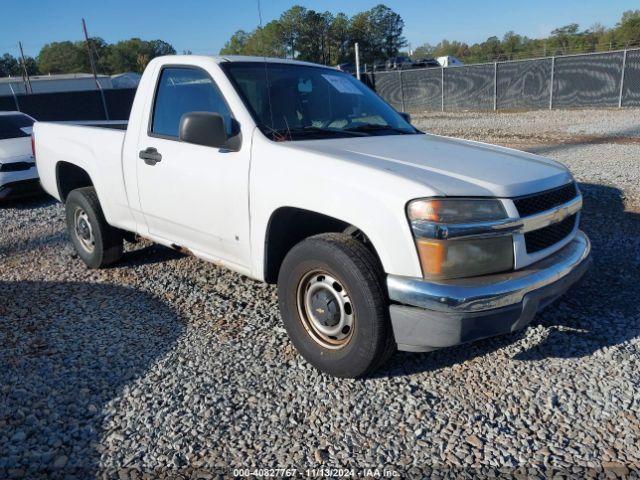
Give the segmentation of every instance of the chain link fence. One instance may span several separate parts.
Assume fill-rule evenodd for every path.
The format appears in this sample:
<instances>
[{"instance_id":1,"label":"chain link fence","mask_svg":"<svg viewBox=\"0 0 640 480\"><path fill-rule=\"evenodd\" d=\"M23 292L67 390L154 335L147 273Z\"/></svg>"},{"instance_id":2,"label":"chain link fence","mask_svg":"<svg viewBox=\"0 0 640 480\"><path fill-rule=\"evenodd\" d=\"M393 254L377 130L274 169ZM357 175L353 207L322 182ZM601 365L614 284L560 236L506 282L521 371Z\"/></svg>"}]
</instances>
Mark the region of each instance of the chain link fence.
<instances>
[{"instance_id":1,"label":"chain link fence","mask_svg":"<svg viewBox=\"0 0 640 480\"><path fill-rule=\"evenodd\" d=\"M429 110L492 110L586 107L613 107L640 106L640 49L611 52L586 54L460 66L456 67L387 71L363 74L363 80L374 89L395 108L401 111L414 112Z\"/></svg>"},{"instance_id":2,"label":"chain link fence","mask_svg":"<svg viewBox=\"0 0 640 480\"><path fill-rule=\"evenodd\" d=\"M362 80L374 89L398 111L417 112L428 110L497 110L584 107L617 107L640 106L640 49L613 52L586 54L440 68L386 71L363 74ZM40 120L127 120L136 89L106 89L101 92L97 90L0 96L0 110L20 110Z\"/></svg>"}]
</instances>

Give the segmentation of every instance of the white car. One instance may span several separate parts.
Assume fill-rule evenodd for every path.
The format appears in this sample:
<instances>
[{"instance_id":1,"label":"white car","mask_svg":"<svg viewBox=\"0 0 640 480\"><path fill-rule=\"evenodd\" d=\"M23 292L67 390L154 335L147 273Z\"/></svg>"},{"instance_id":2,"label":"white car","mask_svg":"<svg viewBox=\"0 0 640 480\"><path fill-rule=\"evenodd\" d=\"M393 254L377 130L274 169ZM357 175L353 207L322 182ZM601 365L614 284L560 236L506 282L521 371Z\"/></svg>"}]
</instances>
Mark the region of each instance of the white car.
<instances>
[{"instance_id":1,"label":"white car","mask_svg":"<svg viewBox=\"0 0 640 480\"><path fill-rule=\"evenodd\" d=\"M123 254L123 240L137 235L224 266L258 280L277 284L281 317L294 346L315 367L337 376L358 377L372 371L397 349L422 352L525 328L538 310L565 292L585 271L590 261L590 242L578 228L583 197L569 171L558 162L528 153L492 145L424 134L353 76L321 65L286 60L249 57L170 56L152 59L141 78L126 131L117 125L78 126L37 122L34 129L36 159L43 189L66 204L67 229L80 258L93 269L118 261Z\"/></svg>"},{"instance_id":2,"label":"white car","mask_svg":"<svg viewBox=\"0 0 640 480\"><path fill-rule=\"evenodd\" d=\"M35 162L32 151L31 139L32 127L35 121L31 116L15 111L0 112L0 200L10 197L18 197L36 192L39 188L38 176Z\"/></svg>"}]
</instances>

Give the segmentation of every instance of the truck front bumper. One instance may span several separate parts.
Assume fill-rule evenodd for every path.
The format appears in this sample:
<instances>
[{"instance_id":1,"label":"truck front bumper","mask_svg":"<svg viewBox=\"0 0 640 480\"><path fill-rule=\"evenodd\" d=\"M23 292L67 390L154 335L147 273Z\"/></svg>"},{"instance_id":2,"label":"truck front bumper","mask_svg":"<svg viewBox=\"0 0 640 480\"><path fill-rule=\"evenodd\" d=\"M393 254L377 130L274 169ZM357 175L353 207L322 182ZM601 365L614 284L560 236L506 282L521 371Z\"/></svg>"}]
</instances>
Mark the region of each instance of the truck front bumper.
<instances>
[{"instance_id":1,"label":"truck front bumper","mask_svg":"<svg viewBox=\"0 0 640 480\"><path fill-rule=\"evenodd\" d=\"M538 262L518 271L472 278L433 282L412 278L391 275L387 277L388 292L391 301L390 312L395 339L399 349L407 351L427 351L473 341L522 329L531 322L536 312L558 298L580 279L589 267L591 246L589 239L582 231L578 231L576 237L562 249Z\"/></svg>"}]
</instances>

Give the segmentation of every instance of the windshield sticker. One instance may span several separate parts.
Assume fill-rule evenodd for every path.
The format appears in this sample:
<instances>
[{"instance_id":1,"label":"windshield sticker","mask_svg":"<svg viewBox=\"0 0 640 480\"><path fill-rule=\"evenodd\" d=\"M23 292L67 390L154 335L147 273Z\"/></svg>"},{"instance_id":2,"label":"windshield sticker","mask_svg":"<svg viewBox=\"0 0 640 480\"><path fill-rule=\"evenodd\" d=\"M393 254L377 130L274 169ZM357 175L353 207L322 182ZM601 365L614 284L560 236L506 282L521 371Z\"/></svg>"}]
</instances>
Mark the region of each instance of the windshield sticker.
<instances>
[{"instance_id":1,"label":"windshield sticker","mask_svg":"<svg viewBox=\"0 0 640 480\"><path fill-rule=\"evenodd\" d=\"M361 91L346 78L338 75L322 74L322 75L337 91L341 93L349 94L364 95Z\"/></svg>"}]
</instances>

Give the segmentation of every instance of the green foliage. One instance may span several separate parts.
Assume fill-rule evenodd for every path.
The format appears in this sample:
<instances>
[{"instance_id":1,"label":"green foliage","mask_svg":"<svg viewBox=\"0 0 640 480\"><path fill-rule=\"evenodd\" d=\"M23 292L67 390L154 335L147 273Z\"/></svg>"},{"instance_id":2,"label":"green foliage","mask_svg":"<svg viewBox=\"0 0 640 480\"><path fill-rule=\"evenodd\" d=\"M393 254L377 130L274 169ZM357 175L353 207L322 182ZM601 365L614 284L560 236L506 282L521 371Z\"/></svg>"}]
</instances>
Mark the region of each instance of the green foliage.
<instances>
[{"instance_id":1,"label":"green foliage","mask_svg":"<svg viewBox=\"0 0 640 480\"><path fill-rule=\"evenodd\" d=\"M615 27L608 29L600 24L596 24L585 30L581 30L578 24L574 23L559 27L553 30L548 38L538 39L531 39L511 31L506 33L501 40L496 37L491 37L483 42L471 45L462 42L445 40L434 46L427 44L422 45L415 49L412 56L414 59L452 55L467 63L488 62L515 59L591 52L640 47L640 10L624 12L620 21Z\"/></svg>"},{"instance_id":2,"label":"green foliage","mask_svg":"<svg viewBox=\"0 0 640 480\"><path fill-rule=\"evenodd\" d=\"M94 37L89 39L89 47L84 41L72 42L68 41L54 42L45 45L40 51L36 59L26 56L26 65L29 75L42 74L85 73L92 72L89 57L89 48L92 52L98 73L105 74L120 73L130 71L141 72L151 59L163 55L176 54L175 49L167 42L160 40L145 41L138 38L134 38L113 44L107 44L102 38ZM0 77L22 75L22 68L18 59L7 53L0 57Z\"/></svg>"},{"instance_id":3,"label":"green foliage","mask_svg":"<svg viewBox=\"0 0 640 480\"><path fill-rule=\"evenodd\" d=\"M403 34L404 22L398 14L382 3L372 8L349 17L343 13L320 12L296 5L282 13L280 17L251 32L237 30L219 52L224 55L251 55L295 58L325 64L335 64L354 61L354 43L359 42L361 62L370 63L398 55L407 44ZM471 45L455 40L443 40L436 45L422 44L411 53L414 59L451 55L470 63L581 53L640 47L640 10L630 10L623 13L619 23L612 29L596 24L582 31L577 23L555 28L547 39L531 39L509 30L502 39L493 36L484 41ZM161 55L176 54L175 49L167 42L160 40L147 41L135 38L108 45L102 38L95 37L88 40L99 73L110 74L132 71L141 73L150 60ZM36 58L27 57L25 63L29 74L84 73L91 71L86 41L63 41L49 43L43 47ZM6 53L0 57L0 76L22 76L22 65L16 56Z\"/></svg>"},{"instance_id":4,"label":"green foliage","mask_svg":"<svg viewBox=\"0 0 640 480\"><path fill-rule=\"evenodd\" d=\"M6 53L0 57L0 77L12 76L22 76L23 72L23 68L20 60L7 53ZM36 60L34 58L26 56L25 61L27 73L30 75L34 75L38 73Z\"/></svg>"},{"instance_id":5,"label":"green foliage","mask_svg":"<svg viewBox=\"0 0 640 480\"><path fill-rule=\"evenodd\" d=\"M400 16L384 5L380 4L370 10L367 14L371 32L371 46L375 57L387 58L396 56L401 48L408 44L402 34L404 26L404 22Z\"/></svg>"},{"instance_id":6,"label":"green foliage","mask_svg":"<svg viewBox=\"0 0 640 480\"><path fill-rule=\"evenodd\" d=\"M145 41L138 38L132 38L109 46L106 50L103 64L106 71L114 73L133 71L141 73L150 61L157 56L175 54L175 49L169 44L160 40Z\"/></svg>"},{"instance_id":7,"label":"green foliage","mask_svg":"<svg viewBox=\"0 0 640 480\"><path fill-rule=\"evenodd\" d=\"M640 10L636 10L632 11L628 11L624 12L621 21L618 25L616 34L620 42L626 46L631 45L636 45L640 44Z\"/></svg>"},{"instance_id":8,"label":"green foliage","mask_svg":"<svg viewBox=\"0 0 640 480\"><path fill-rule=\"evenodd\" d=\"M351 18L342 13L319 12L297 5L282 13L280 17L265 26L248 33L242 30L236 31L222 49L219 54L264 55L292 58L326 64L335 64L353 60L355 42L359 42L362 55L362 61L366 62L397 55L406 42L402 34L404 23L400 16L384 5L378 5L370 10L356 14Z\"/></svg>"},{"instance_id":9,"label":"green foliage","mask_svg":"<svg viewBox=\"0 0 640 480\"><path fill-rule=\"evenodd\" d=\"M398 55L407 44L402 34L404 26L402 18L387 6L380 4L369 10L355 14L350 18L342 13L319 12L300 6L295 6L283 12L279 18L251 32L240 30L234 33L222 49L220 54L263 55L293 58L327 64L335 64L354 61L354 43L359 43L361 61L369 64ZM470 63L581 53L636 47L640 47L640 10L623 12L621 20L614 28L608 29L598 23L583 31L576 22L553 29L549 38L531 39L509 30L501 39L493 35L482 42L471 45L455 40L443 40L436 45L424 44L417 47L412 53L412 59L419 59L450 55Z\"/></svg>"},{"instance_id":10,"label":"green foliage","mask_svg":"<svg viewBox=\"0 0 640 480\"><path fill-rule=\"evenodd\" d=\"M437 48L427 43L425 43L415 49L412 53L411 57L415 60L419 60L433 57Z\"/></svg>"},{"instance_id":11,"label":"green foliage","mask_svg":"<svg viewBox=\"0 0 640 480\"><path fill-rule=\"evenodd\" d=\"M61 42L53 42L45 45L39 53L37 61L40 72L44 74L49 74L72 73L82 71L85 54L80 44L67 41Z\"/></svg>"},{"instance_id":12,"label":"green foliage","mask_svg":"<svg viewBox=\"0 0 640 480\"><path fill-rule=\"evenodd\" d=\"M13 76L20 75L20 67L18 61L11 54L5 53L0 59L0 77Z\"/></svg>"},{"instance_id":13,"label":"green foliage","mask_svg":"<svg viewBox=\"0 0 640 480\"><path fill-rule=\"evenodd\" d=\"M243 30L237 30L231 37L220 51L220 55L240 55L244 51L249 40L251 35Z\"/></svg>"}]
</instances>

